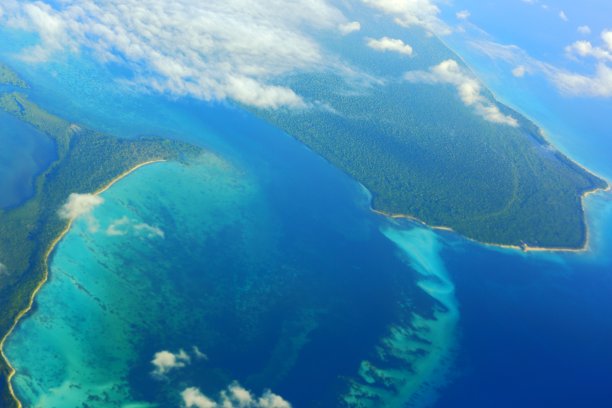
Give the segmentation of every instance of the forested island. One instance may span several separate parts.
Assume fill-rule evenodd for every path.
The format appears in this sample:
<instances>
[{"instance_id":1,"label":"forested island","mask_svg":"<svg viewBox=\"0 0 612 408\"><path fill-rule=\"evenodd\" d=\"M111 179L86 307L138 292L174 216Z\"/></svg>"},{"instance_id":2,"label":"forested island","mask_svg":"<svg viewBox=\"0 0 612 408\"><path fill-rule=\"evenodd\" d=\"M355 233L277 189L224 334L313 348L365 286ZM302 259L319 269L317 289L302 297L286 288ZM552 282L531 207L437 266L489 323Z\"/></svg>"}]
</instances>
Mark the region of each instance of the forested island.
<instances>
[{"instance_id":1,"label":"forested island","mask_svg":"<svg viewBox=\"0 0 612 408\"><path fill-rule=\"evenodd\" d=\"M525 248L564 249L582 249L588 241L582 199L586 193L607 188L607 183L569 159L548 142L539 128L523 115L496 101L495 96L482 86L480 98L490 103L490 108L515 121L512 125L487 121L462 100L455 84L410 82L405 79L407 72L428 72L442 61L453 61L466 78L475 78L460 58L435 37L416 29L403 33L419 53L412 59L365 50L359 40L343 50L354 66L381 79L377 82L346 78L345 73L325 72L292 76L284 84L318 105L303 110L255 110L256 113L297 139L360 182L371 192L373 209L385 215L419 220L431 226L448 228L479 242Z\"/></svg>"},{"instance_id":2,"label":"forested island","mask_svg":"<svg viewBox=\"0 0 612 408\"><path fill-rule=\"evenodd\" d=\"M159 138L121 139L81 127L49 113L30 101L25 94L8 90L0 95L0 108L32 126L55 142L58 157L36 180L34 196L15 208L0 210L0 260L5 267L0 282L0 337L4 340L24 310L28 309L33 294L46 276L47 258L50 248L68 225L69 220L58 217L58 211L67 200L71 193L94 193L119 176L143 163L160 160L185 160L201 153L201 149L185 143ZM8 387L8 380L12 370L3 353L0 365L0 406L7 408L18 406ZM8 68L0 65L0 85L26 89L28 85Z\"/></svg>"}]
</instances>

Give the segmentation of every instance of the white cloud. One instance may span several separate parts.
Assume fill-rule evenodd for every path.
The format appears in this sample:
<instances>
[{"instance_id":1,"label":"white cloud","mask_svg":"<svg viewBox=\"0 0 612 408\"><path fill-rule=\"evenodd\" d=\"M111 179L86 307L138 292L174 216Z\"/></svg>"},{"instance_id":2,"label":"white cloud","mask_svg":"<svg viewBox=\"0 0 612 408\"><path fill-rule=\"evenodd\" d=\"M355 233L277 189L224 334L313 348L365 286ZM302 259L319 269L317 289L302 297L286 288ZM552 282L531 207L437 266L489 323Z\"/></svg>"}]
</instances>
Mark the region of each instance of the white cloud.
<instances>
[{"instance_id":1,"label":"white cloud","mask_svg":"<svg viewBox=\"0 0 612 408\"><path fill-rule=\"evenodd\" d=\"M604 30L601 35L602 38L608 50L612 51L612 30Z\"/></svg>"},{"instance_id":2,"label":"white cloud","mask_svg":"<svg viewBox=\"0 0 612 408\"><path fill-rule=\"evenodd\" d=\"M220 393L218 398L214 400L203 394L197 387L191 387L184 390L181 394L183 399L183 403L186 408L291 408L291 404L278 395L275 394L270 391L266 391L258 398L254 397L252 393L235 382L226 389Z\"/></svg>"},{"instance_id":3,"label":"white cloud","mask_svg":"<svg viewBox=\"0 0 612 408\"><path fill-rule=\"evenodd\" d=\"M90 215L93 210L104 202L103 198L97 195L91 194L84 194L72 193L65 204L60 208L59 213L60 217L64 219L75 219L82 216Z\"/></svg>"},{"instance_id":4,"label":"white cloud","mask_svg":"<svg viewBox=\"0 0 612 408\"><path fill-rule=\"evenodd\" d=\"M360 22L356 21L355 21L339 25L339 29L342 35L347 35L351 33L356 32L361 30L361 26Z\"/></svg>"},{"instance_id":5,"label":"white cloud","mask_svg":"<svg viewBox=\"0 0 612 408\"><path fill-rule=\"evenodd\" d=\"M457 19L462 20L467 20L471 15L471 13L467 10L463 10L456 13L456 15Z\"/></svg>"},{"instance_id":6,"label":"white cloud","mask_svg":"<svg viewBox=\"0 0 612 408\"><path fill-rule=\"evenodd\" d=\"M0 263L0 276L7 276L9 275L8 268L2 263Z\"/></svg>"},{"instance_id":7,"label":"white cloud","mask_svg":"<svg viewBox=\"0 0 612 408\"><path fill-rule=\"evenodd\" d=\"M378 51L390 51L395 52L409 56L413 55L413 49L410 45L406 44L400 39L395 39L387 37L384 37L380 39L367 39L366 44L371 48Z\"/></svg>"},{"instance_id":8,"label":"white cloud","mask_svg":"<svg viewBox=\"0 0 612 408\"><path fill-rule=\"evenodd\" d=\"M152 373L155 377L162 378L171 371L185 367L192 363L192 356L181 348L176 354L169 351L162 351L155 353L154 357L151 363L154 367ZM196 360L208 360L207 355L202 352L197 346L192 346L193 356Z\"/></svg>"},{"instance_id":9,"label":"white cloud","mask_svg":"<svg viewBox=\"0 0 612 408\"><path fill-rule=\"evenodd\" d=\"M163 351L157 352L151 362L154 367L152 374L157 377L162 377L171 371L185 367L191 362L191 358L182 348L178 353L174 353L167 351Z\"/></svg>"},{"instance_id":10,"label":"white cloud","mask_svg":"<svg viewBox=\"0 0 612 408\"><path fill-rule=\"evenodd\" d=\"M598 63L594 75L584 75L576 73L561 71L555 72L552 78L557 87L565 94L571 96L596 97L603 97L607 98L612 97L612 68L603 63Z\"/></svg>"},{"instance_id":11,"label":"white cloud","mask_svg":"<svg viewBox=\"0 0 612 408\"><path fill-rule=\"evenodd\" d=\"M271 391L266 391L262 397L258 400L258 404L259 408L291 408L291 405L281 397L270 392Z\"/></svg>"},{"instance_id":12,"label":"white cloud","mask_svg":"<svg viewBox=\"0 0 612 408\"><path fill-rule=\"evenodd\" d=\"M99 227L97 220L92 215L93 210L104 202L103 198L97 195L91 194L85 194L71 193L66 203L62 206L58 212L59 217L66 220L74 220L81 217L85 218L88 224L88 227L91 232L97 231Z\"/></svg>"},{"instance_id":13,"label":"white cloud","mask_svg":"<svg viewBox=\"0 0 612 408\"><path fill-rule=\"evenodd\" d=\"M338 62L324 53L314 38L305 32L336 32L340 34L357 29L357 24L348 22L340 10L324 0L298 0L289 2L282 0L210 0L206 1L188 0L110 0L102 2L91 0L75 0L64 3L47 0L27 3L14 2L7 22L13 27L36 32L40 35L41 42L23 53L28 59L43 60L59 50L75 51L84 48L91 49L101 61L125 64L135 73L132 83L157 91L179 96L185 95L207 100L232 99L245 104L262 108L303 107L306 103L294 91L278 84L279 79L290 72L320 70L332 66Z\"/></svg>"},{"instance_id":14,"label":"white cloud","mask_svg":"<svg viewBox=\"0 0 612 408\"><path fill-rule=\"evenodd\" d=\"M587 35L591 34L591 28L587 25L582 25L584 26L580 26L577 28L577 32L583 35Z\"/></svg>"},{"instance_id":15,"label":"white cloud","mask_svg":"<svg viewBox=\"0 0 612 408\"><path fill-rule=\"evenodd\" d=\"M186 408L214 408L218 407L217 403L211 400L199 391L201 390L194 387L191 387L184 390L181 394L184 404Z\"/></svg>"},{"instance_id":16,"label":"white cloud","mask_svg":"<svg viewBox=\"0 0 612 408\"><path fill-rule=\"evenodd\" d=\"M604 61L612 61L612 53L607 49L601 47L593 46L591 42L585 40L581 40L573 43L565 48L566 53L570 56L575 57L583 57L581 58L590 57Z\"/></svg>"},{"instance_id":17,"label":"white cloud","mask_svg":"<svg viewBox=\"0 0 612 408\"><path fill-rule=\"evenodd\" d=\"M490 122L516 127L518 123L516 119L510 116L503 114L493 102L481 94L481 83L476 79L464 68L459 65L455 60L449 59L429 69L429 71L411 71L405 74L405 79L411 82L419 83L440 84L449 84L455 86L460 98L465 105L473 108L475 112L486 120Z\"/></svg>"},{"instance_id":18,"label":"white cloud","mask_svg":"<svg viewBox=\"0 0 612 408\"><path fill-rule=\"evenodd\" d=\"M572 96L601 97L612 97L612 68L609 64L612 60L612 31L608 30L604 30L601 34L601 38L602 42L601 46L594 46L590 41L580 40L566 47L565 51L570 57L579 58L594 58L597 62L593 74L588 75L560 70L554 70L551 76L553 81L563 94Z\"/></svg>"},{"instance_id":19,"label":"white cloud","mask_svg":"<svg viewBox=\"0 0 612 408\"><path fill-rule=\"evenodd\" d=\"M513 77L514 76L520 78L524 76L526 74L527 70L524 65L520 65L516 67L512 70Z\"/></svg>"},{"instance_id":20,"label":"white cloud","mask_svg":"<svg viewBox=\"0 0 612 408\"><path fill-rule=\"evenodd\" d=\"M570 20L569 19L566 14L562 9L559 13L559 18L564 21L566 22Z\"/></svg>"},{"instance_id":21,"label":"white cloud","mask_svg":"<svg viewBox=\"0 0 612 408\"><path fill-rule=\"evenodd\" d=\"M382 11L395 17L395 22L400 25L405 27L418 26L438 35L446 35L451 33L450 28L439 18L440 10L433 0L362 0L365 4Z\"/></svg>"},{"instance_id":22,"label":"white cloud","mask_svg":"<svg viewBox=\"0 0 612 408\"><path fill-rule=\"evenodd\" d=\"M250 391L246 390L237 383L234 383L228 387L229 394L222 394L225 399L235 402L236 405L241 408L251 406L254 402L253 396L252 396Z\"/></svg>"}]
</instances>

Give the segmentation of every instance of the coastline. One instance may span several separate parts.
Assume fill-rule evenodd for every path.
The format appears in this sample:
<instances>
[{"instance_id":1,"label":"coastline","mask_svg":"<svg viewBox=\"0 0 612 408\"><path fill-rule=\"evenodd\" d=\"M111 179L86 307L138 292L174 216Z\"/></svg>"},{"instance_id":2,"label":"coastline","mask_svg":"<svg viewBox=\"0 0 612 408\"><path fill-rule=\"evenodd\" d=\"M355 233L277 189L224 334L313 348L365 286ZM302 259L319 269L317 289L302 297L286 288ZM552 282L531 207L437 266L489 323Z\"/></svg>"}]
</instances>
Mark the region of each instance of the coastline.
<instances>
[{"instance_id":1,"label":"coastline","mask_svg":"<svg viewBox=\"0 0 612 408\"><path fill-rule=\"evenodd\" d=\"M499 94L492 90L488 84L481 80L477 70L465 58L440 36L435 37L460 60L463 65L485 86L487 91L493 96L494 101L512 110L521 115L531 124L537 127L539 135L547 146L551 147L557 152L566 160L584 171L601 179L606 183L606 187L602 188L597 188L584 192L581 196L581 206L583 217L583 221L585 228L585 241L582 247L578 248L550 247L533 247L526 245L522 246L483 242L460 235L469 240L487 246L509 249L518 250L525 252L554 252L577 253L587 252L590 247L590 236L588 223L586 219L585 200L589 195L600 192L604 193L612 191L612 184L605 178L598 175L577 161L571 158L569 152L564 149L559 148L547 129L530 115L514 103L506 99L499 96ZM452 228L446 227L432 227L421 221L413 217L406 217L399 215L391 218L407 218L412 219L429 227L436 230L443 230L456 233Z\"/></svg>"},{"instance_id":2,"label":"coastline","mask_svg":"<svg viewBox=\"0 0 612 408\"><path fill-rule=\"evenodd\" d=\"M582 194L580 199L581 203L581 208L585 230L585 241L583 245L577 248L565 247L541 247L525 245L522 246L480 241L466 236L457 232L453 228L446 226L433 226L428 224L422 220L410 215L404 214L398 214L388 213L374 208L370 205L370 210L376 214L392 219L403 219L420 224L432 230L450 232L456 234L469 241L474 242L487 247L491 247L521 251L525 253L532 252L548 252L571 253L582 253L587 252L590 248L590 234L585 207L585 199L591 195L601 192L606 193L612 191L612 185L605 179L600 177L608 185L604 188L596 188L592 190L586 191ZM592 174L589 170L583 167L587 171ZM579 163L574 163L582 167Z\"/></svg>"},{"instance_id":3,"label":"coastline","mask_svg":"<svg viewBox=\"0 0 612 408\"><path fill-rule=\"evenodd\" d=\"M31 294L27 307L20 312L16 317L13 324L10 329L0 341L0 356L4 361L9 370L7 377L7 386L11 397L15 401L18 408L23 408L22 404L15 394L12 384L12 380L16 371L5 354L4 350L4 346L8 338L13 332L23 317L31 311L36 297L44 285L48 281L49 273L49 259L57 246L69 232L76 218L71 218L67 223L65 227L56 238L52 241L44 255L44 273L41 279L36 286ZM118 182L137 170L145 166L156 163L167 161L163 159L151 160L138 164L122 173L111 180L104 186L92 194L98 196L105 192Z\"/></svg>"}]
</instances>

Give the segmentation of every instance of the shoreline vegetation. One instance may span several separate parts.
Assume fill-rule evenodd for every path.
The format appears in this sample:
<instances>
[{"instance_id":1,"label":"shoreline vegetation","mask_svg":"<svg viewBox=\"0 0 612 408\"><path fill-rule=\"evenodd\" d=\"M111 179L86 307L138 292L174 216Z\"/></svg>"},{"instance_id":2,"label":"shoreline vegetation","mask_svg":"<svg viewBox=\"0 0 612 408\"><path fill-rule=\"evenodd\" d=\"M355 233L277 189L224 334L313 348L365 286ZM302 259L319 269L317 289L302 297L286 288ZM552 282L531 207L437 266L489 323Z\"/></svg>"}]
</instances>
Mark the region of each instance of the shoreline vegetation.
<instances>
[{"instance_id":1,"label":"shoreline vegetation","mask_svg":"<svg viewBox=\"0 0 612 408\"><path fill-rule=\"evenodd\" d=\"M32 127L43 137L47 137L54 142L58 158L36 177L33 196L16 206L0 210L0 261L7 270L0 281L0 358L0 406L4 408L18 408L23 407L14 392L10 381L15 373L3 350L7 337L34 306L36 296L48 277L48 264L55 248L69 230L72 222L59 218L58 211L72 193L103 192L115 183L143 166L160 161L175 161L184 162L201 155L203 149L186 143L159 137L142 137L131 139L122 139L81 127L49 113L30 101L23 92L29 88L16 74L0 64L0 110L10 114Z\"/></svg>"},{"instance_id":2,"label":"shoreline vegetation","mask_svg":"<svg viewBox=\"0 0 612 408\"><path fill-rule=\"evenodd\" d=\"M66 222L66 226L54 240L50 244L44 256L44 274L31 294L29 303L26 308L21 311L15 318L13 325L0 341L0 355L6 364L9 370L7 377L7 384L9 393L16 403L17 408L22 408L21 402L15 393L12 384L12 379L16 373L16 371L5 354L4 349L5 343L22 319L32 310L34 303L36 297L49 278L49 260L53 254L56 248L68 233L71 229L76 218L71 218ZM106 185L92 194L96 196L101 195L118 182L139 169L150 164L165 162L166 160L150 160L139 164L119 175L113 179Z\"/></svg>"},{"instance_id":3,"label":"shoreline vegetation","mask_svg":"<svg viewBox=\"0 0 612 408\"><path fill-rule=\"evenodd\" d=\"M441 231L448 232L459 235L463 238L486 247L493 247L521 251L526 253L531 252L550 252L573 253L579 253L588 252L590 248L590 230L588 225L585 200L591 195L599 193L608 193L612 191L612 186L609 182L605 188L597 188L583 193L581 197L581 204L585 228L585 242L579 247L571 248L573 247L535 247L527 245L510 245L491 242L484 242L469 238L446 226L435 226L429 225L423 221L413 216L405 214L392 214L370 207L370 210L374 213L394 220L403 219L416 223L436 231Z\"/></svg>"}]
</instances>

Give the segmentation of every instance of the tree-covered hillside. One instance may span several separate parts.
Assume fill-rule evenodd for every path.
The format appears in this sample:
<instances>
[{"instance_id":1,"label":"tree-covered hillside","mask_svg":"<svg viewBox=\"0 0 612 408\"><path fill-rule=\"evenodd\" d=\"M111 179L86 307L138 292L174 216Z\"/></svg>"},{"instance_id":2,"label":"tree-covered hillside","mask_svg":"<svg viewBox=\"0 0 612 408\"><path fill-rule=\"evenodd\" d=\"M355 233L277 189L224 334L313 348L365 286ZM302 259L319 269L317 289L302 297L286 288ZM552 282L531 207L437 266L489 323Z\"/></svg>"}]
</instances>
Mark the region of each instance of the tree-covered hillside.
<instances>
[{"instance_id":1,"label":"tree-covered hillside","mask_svg":"<svg viewBox=\"0 0 612 408\"><path fill-rule=\"evenodd\" d=\"M310 108L299 110L256 111L261 116L301 141L362 183L372 192L374 209L393 215L403 215L416 218L430 225L449 227L470 238L489 243L555 248L579 248L585 243L586 235L581 197L585 192L606 187L606 183L568 159L545 140L537 126L520 114L497 102L492 94L482 86L480 97L496 109L499 114L516 119L517 127L489 121L463 100L456 84L442 83L429 84L406 80L406 72L431 72L431 67L443 61L454 60L465 78L474 78L467 67L439 40L416 29L404 34L415 49L415 57L369 51L358 38L352 45L344 43L344 54L356 68L369 75L348 75L344 72L324 72L294 76L285 82L312 103ZM386 31L371 34L382 36Z\"/></svg>"},{"instance_id":2,"label":"tree-covered hillside","mask_svg":"<svg viewBox=\"0 0 612 408\"><path fill-rule=\"evenodd\" d=\"M120 139L80 127L48 113L28 100L22 93L0 93L0 109L10 113L37 129L55 142L59 158L37 178L34 196L21 205L7 210L0 210L0 260L5 267L0 282L0 337L4 338L21 312L27 307L33 292L46 273L45 256L51 244L60 234L69 221L58 217L58 211L72 193L93 193L121 174L142 163L153 160L180 160L200 153L200 149L187 144L160 138L142 138L130 140ZM16 406L7 389L7 377L10 371L5 361L0 361L0 406L8 408ZM15 74L3 74L11 80L11 85L23 85Z\"/></svg>"}]
</instances>

